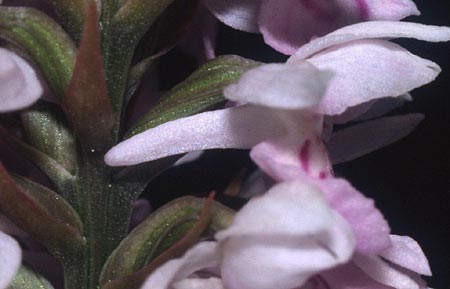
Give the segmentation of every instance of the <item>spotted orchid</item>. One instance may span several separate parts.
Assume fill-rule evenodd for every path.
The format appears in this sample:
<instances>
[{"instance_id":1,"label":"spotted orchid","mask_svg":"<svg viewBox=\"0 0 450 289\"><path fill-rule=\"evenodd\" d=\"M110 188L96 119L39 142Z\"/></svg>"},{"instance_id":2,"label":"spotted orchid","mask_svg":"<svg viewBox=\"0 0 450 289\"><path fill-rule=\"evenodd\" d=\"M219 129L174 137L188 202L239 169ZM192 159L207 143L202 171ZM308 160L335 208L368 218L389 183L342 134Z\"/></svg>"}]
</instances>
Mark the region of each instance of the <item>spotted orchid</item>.
<instances>
[{"instance_id":1,"label":"spotted orchid","mask_svg":"<svg viewBox=\"0 0 450 289\"><path fill-rule=\"evenodd\" d=\"M205 4L216 17L227 25L240 30L251 32L260 32L264 37L265 42L276 50L289 55L293 54L300 46L308 42L311 38L324 35L343 26L360 22L379 20L399 20L411 15L419 15L420 13L412 0L385 0L381 1L371 0L335 0L331 1L311 0L287 0L283 1L271 0L250 0L242 1L204 0Z\"/></svg>"},{"instance_id":2,"label":"spotted orchid","mask_svg":"<svg viewBox=\"0 0 450 289\"><path fill-rule=\"evenodd\" d=\"M353 253L354 244L352 232L344 220L328 207L322 194L317 187L294 181L276 185L265 194L250 200L236 215L230 227L216 234L214 242L203 242L192 248L183 258L170 261L155 271L144 284L142 289L151 288L192 288L185 283L196 282L208 282L202 288L215 281L218 288L241 289L259 288L264 289L278 288L287 289L302 285L312 276L319 272L347 262ZM182 280L201 269L220 270L221 281L208 279Z\"/></svg>"},{"instance_id":3,"label":"spotted orchid","mask_svg":"<svg viewBox=\"0 0 450 289\"><path fill-rule=\"evenodd\" d=\"M378 21L361 23L342 28L321 38L317 38L301 48L284 64L275 64L263 65L247 72L238 83L230 86L223 92L228 99L251 104L203 113L169 122L144 132L124 141L110 150L105 157L106 164L117 166L132 165L157 159L167 156L205 149L222 148L252 148L259 144L254 150L263 147L274 150L271 155L278 149L274 142L291 149L279 149L286 160L298 164L298 156L302 149L314 152L323 151L320 139L323 116L333 116L345 113L348 109L379 99L402 96L409 91L432 81L440 71L439 67L433 62L417 57L399 46L381 38L391 38L406 37L429 41L450 41L450 28L429 26L411 23L389 22ZM373 123L365 124L379 128L380 136L377 142L369 142L362 135L362 142L368 147L358 147L359 142L355 144L351 153L356 157L399 139L416 126L421 118L420 114L398 118L380 120L383 127ZM321 171L311 168L317 174L327 174L328 169ZM339 159L350 159L340 152ZM385 126L385 122L391 122L397 126ZM356 133L366 127L355 127ZM339 135L331 141L339 143ZM305 145L306 140L314 145Z\"/></svg>"},{"instance_id":4,"label":"spotted orchid","mask_svg":"<svg viewBox=\"0 0 450 289\"><path fill-rule=\"evenodd\" d=\"M425 288L418 274L430 275L429 265L422 251L415 241L410 238L392 235L388 236L392 245L376 254L363 254L353 247L354 237L349 226L337 211L329 207L325 196L319 187L296 180L275 185L267 193L254 197L239 211L230 227L216 234L215 241L202 242L191 249L180 259L171 260L156 270L147 280L142 288L174 288L178 289L197 288L228 288L232 289L261 288L297 288L301 289L352 288L378 288L382 289L395 288L402 289L411 288L420 289Z\"/></svg>"}]
</instances>

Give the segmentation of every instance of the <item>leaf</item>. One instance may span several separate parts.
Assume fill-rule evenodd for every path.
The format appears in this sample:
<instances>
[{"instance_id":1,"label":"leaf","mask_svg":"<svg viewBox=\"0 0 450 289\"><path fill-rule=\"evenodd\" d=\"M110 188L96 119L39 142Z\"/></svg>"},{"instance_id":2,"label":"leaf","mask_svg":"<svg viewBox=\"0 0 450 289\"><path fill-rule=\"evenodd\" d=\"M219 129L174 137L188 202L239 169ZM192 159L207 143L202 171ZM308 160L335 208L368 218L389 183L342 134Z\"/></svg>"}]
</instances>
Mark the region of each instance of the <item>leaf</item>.
<instances>
[{"instance_id":1,"label":"leaf","mask_svg":"<svg viewBox=\"0 0 450 289\"><path fill-rule=\"evenodd\" d=\"M156 21L152 24L150 28L142 38L135 52L135 55L139 56L156 58L164 54L173 47L186 31L199 6L199 0L178 0L171 3L159 16Z\"/></svg>"},{"instance_id":2,"label":"leaf","mask_svg":"<svg viewBox=\"0 0 450 289\"><path fill-rule=\"evenodd\" d=\"M51 3L59 17L63 25L72 37L74 40L79 41L81 37L86 7L86 0L50 0L49 2Z\"/></svg>"},{"instance_id":3,"label":"leaf","mask_svg":"<svg viewBox=\"0 0 450 289\"><path fill-rule=\"evenodd\" d=\"M57 108L55 105L42 102L28 110L26 110L21 113L21 117L25 132L29 143L44 153L51 157L64 167L70 174L75 174L75 169L77 165L77 158L76 145L71 131L68 127L63 115Z\"/></svg>"},{"instance_id":4,"label":"leaf","mask_svg":"<svg viewBox=\"0 0 450 289\"><path fill-rule=\"evenodd\" d=\"M181 254L185 249L184 244L180 249L180 244L188 243L190 248L193 243L193 239L197 240L200 234L204 231L203 235L211 236L217 231L227 227L230 224L234 214L232 210L216 202L211 203L210 221L207 224L207 230L198 230L199 223L207 208L204 199L192 197L184 197L175 200L167 204L156 211L137 227L126 237L115 251L111 255L105 265L100 278L100 283L107 286L101 288L106 289L120 288L121 282L128 281L140 281L167 258L165 254L169 254L171 258ZM115 282L108 282L117 279ZM166 253L166 250L172 250ZM132 274L127 278L128 274Z\"/></svg>"},{"instance_id":5,"label":"leaf","mask_svg":"<svg viewBox=\"0 0 450 289\"><path fill-rule=\"evenodd\" d=\"M149 182L161 173L172 166L181 156L173 156L169 157L141 164L134 166L126 167L117 173L117 176L113 184L113 187L117 186L119 190L125 191L132 195L135 200L142 192L145 188Z\"/></svg>"},{"instance_id":6,"label":"leaf","mask_svg":"<svg viewBox=\"0 0 450 289\"><path fill-rule=\"evenodd\" d=\"M246 71L257 66L260 63L237 56L231 55L228 56L220 56L208 62L197 70L184 81L173 88L149 111L127 135L127 138L166 122L180 118L189 116L207 110L226 101L222 92L225 87L234 82Z\"/></svg>"},{"instance_id":7,"label":"leaf","mask_svg":"<svg viewBox=\"0 0 450 289\"><path fill-rule=\"evenodd\" d=\"M43 13L33 8L15 7L8 7L0 6L0 38L4 38L22 50L41 70L48 81L51 88L58 98L62 98L70 81L75 61L76 47L70 38L62 28L52 19Z\"/></svg>"},{"instance_id":8,"label":"leaf","mask_svg":"<svg viewBox=\"0 0 450 289\"><path fill-rule=\"evenodd\" d=\"M114 118L110 102L108 97L106 83L103 66L103 60L100 48L100 34L98 23L97 9L94 2L91 2L88 9L83 34L77 56L73 76L63 103L64 108L72 122L83 146L89 150L98 150L102 151L109 147L112 143L112 128L114 124Z\"/></svg>"},{"instance_id":9,"label":"leaf","mask_svg":"<svg viewBox=\"0 0 450 289\"><path fill-rule=\"evenodd\" d=\"M16 150L44 172L52 181L60 192L64 192L72 187L74 180L74 176L71 174L61 165L55 160L49 156L12 135L4 128L0 125L0 135L3 141Z\"/></svg>"},{"instance_id":10,"label":"leaf","mask_svg":"<svg viewBox=\"0 0 450 289\"><path fill-rule=\"evenodd\" d=\"M45 211L54 216L59 220L69 225L75 229L81 234L83 231L83 226L81 221L76 211L67 203L65 199L55 192L46 187L41 185L21 176L15 175L12 177L25 193L31 196Z\"/></svg>"},{"instance_id":11,"label":"leaf","mask_svg":"<svg viewBox=\"0 0 450 289\"><path fill-rule=\"evenodd\" d=\"M121 31L126 32L129 34L135 35L135 39L139 40L160 15L174 0L127 0L119 10L113 20L115 27L121 28Z\"/></svg>"},{"instance_id":12,"label":"leaf","mask_svg":"<svg viewBox=\"0 0 450 289\"><path fill-rule=\"evenodd\" d=\"M55 289L44 277L25 266L21 266L18 271L12 282L7 289Z\"/></svg>"},{"instance_id":13,"label":"leaf","mask_svg":"<svg viewBox=\"0 0 450 289\"><path fill-rule=\"evenodd\" d=\"M53 212L57 211L60 212L68 207L60 201L56 200L51 204L44 206L40 203L47 199L43 197L48 191L44 192L41 187L37 189L32 183L28 183L28 189L18 185L8 173L0 162L0 210L11 220L22 229L27 232L35 239L46 247L53 254L58 257L62 257L62 255L77 252L84 245L85 241L80 233L80 229L71 225L76 221L70 221L70 224L61 220L49 210L46 209L49 207L53 208ZM33 194L37 194L41 195L40 199L36 198L28 191L33 186ZM48 202L52 202L50 198L47 198Z\"/></svg>"}]
</instances>

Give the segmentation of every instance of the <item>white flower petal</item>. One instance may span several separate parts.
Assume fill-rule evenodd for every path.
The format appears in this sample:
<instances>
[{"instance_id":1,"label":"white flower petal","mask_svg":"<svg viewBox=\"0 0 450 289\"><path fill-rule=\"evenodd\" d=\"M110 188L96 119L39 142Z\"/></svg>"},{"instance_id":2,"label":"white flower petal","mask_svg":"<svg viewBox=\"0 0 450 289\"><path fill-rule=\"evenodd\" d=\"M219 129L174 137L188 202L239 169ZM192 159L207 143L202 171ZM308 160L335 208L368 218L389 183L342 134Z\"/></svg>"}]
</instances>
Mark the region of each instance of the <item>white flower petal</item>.
<instances>
[{"instance_id":1,"label":"white flower petal","mask_svg":"<svg viewBox=\"0 0 450 289\"><path fill-rule=\"evenodd\" d=\"M222 279L226 288L233 289L273 289L289 289L301 285L313 275L321 271L345 262L352 256L354 247L354 239L350 228L342 218L328 207L320 191L315 187L299 181L281 183L276 185L264 195L255 197L237 213L231 226L227 229L216 234L216 238L223 243Z\"/></svg>"},{"instance_id":2,"label":"white flower petal","mask_svg":"<svg viewBox=\"0 0 450 289\"><path fill-rule=\"evenodd\" d=\"M352 160L379 149L397 141L411 133L423 119L423 114L410 114L400 116L386 117L354 125L348 128L335 132L326 144L326 146L331 156L333 164L338 164Z\"/></svg>"},{"instance_id":3,"label":"white flower petal","mask_svg":"<svg viewBox=\"0 0 450 289\"><path fill-rule=\"evenodd\" d=\"M330 82L326 93L316 111L328 115L334 115L341 114L349 108L376 99L391 96L400 96L416 88L433 81L441 70L437 64L414 55L396 44L382 40L358 40L338 46L334 46L307 60L320 69L332 71L335 75Z\"/></svg>"},{"instance_id":4,"label":"white flower petal","mask_svg":"<svg viewBox=\"0 0 450 289\"><path fill-rule=\"evenodd\" d=\"M13 53L3 48L0 48L0 112L7 112L21 109L31 105L39 99L43 92L43 89L34 70L25 60Z\"/></svg>"},{"instance_id":5,"label":"white flower petal","mask_svg":"<svg viewBox=\"0 0 450 289\"><path fill-rule=\"evenodd\" d=\"M221 21L230 27L248 32L258 32L257 19L259 12L259 7L261 4L261 0L203 0L204 5Z\"/></svg>"},{"instance_id":6,"label":"white flower petal","mask_svg":"<svg viewBox=\"0 0 450 289\"><path fill-rule=\"evenodd\" d=\"M218 266L219 258L219 248L217 242L201 242L192 248L181 258L169 261L154 271L147 279L141 289L168 289L171 284L187 277L193 273L204 268Z\"/></svg>"},{"instance_id":7,"label":"white flower petal","mask_svg":"<svg viewBox=\"0 0 450 289\"><path fill-rule=\"evenodd\" d=\"M221 280L222 279L214 278L203 279L197 278L190 278L182 280L176 283L171 286L175 289L225 289Z\"/></svg>"},{"instance_id":8,"label":"white flower petal","mask_svg":"<svg viewBox=\"0 0 450 289\"><path fill-rule=\"evenodd\" d=\"M419 245L416 241L409 237L403 236L391 235L392 246L380 254L381 257L402 267L410 270L419 274L431 276L431 270L427 259Z\"/></svg>"},{"instance_id":9,"label":"white flower petal","mask_svg":"<svg viewBox=\"0 0 450 289\"><path fill-rule=\"evenodd\" d=\"M328 82L331 77L331 73L319 70L312 65L306 62L299 62L291 64L269 64L263 65L248 71L242 75L236 84L229 85L224 91L224 95L229 99L238 102L245 102L274 108L287 109L300 109L310 107L317 104L321 99L325 91Z\"/></svg>"},{"instance_id":10,"label":"white flower petal","mask_svg":"<svg viewBox=\"0 0 450 289\"><path fill-rule=\"evenodd\" d=\"M265 139L283 133L283 126L270 110L262 107L248 106L242 106L202 113L168 122L139 134L116 145L105 155L105 162L112 166L124 166L137 164L173 155L199 150L223 148L250 148Z\"/></svg>"},{"instance_id":11,"label":"white flower petal","mask_svg":"<svg viewBox=\"0 0 450 289\"><path fill-rule=\"evenodd\" d=\"M320 51L329 47L360 39L379 38L414 38L420 40L431 42L441 42L450 40L450 27L445 27L426 25L414 23L393 21L371 21L354 24L344 27L324 36L315 39L300 48L287 62L306 58Z\"/></svg>"},{"instance_id":12,"label":"white flower petal","mask_svg":"<svg viewBox=\"0 0 450 289\"><path fill-rule=\"evenodd\" d=\"M352 259L355 264L370 277L374 280L382 284L398 289L420 289L419 285L412 279L408 275L396 270L382 260L376 256L371 256L365 255L355 254Z\"/></svg>"},{"instance_id":13,"label":"white flower petal","mask_svg":"<svg viewBox=\"0 0 450 289\"><path fill-rule=\"evenodd\" d=\"M0 289L6 289L14 277L21 264L21 256L22 256L20 247L16 241L12 238L0 231Z\"/></svg>"}]
</instances>

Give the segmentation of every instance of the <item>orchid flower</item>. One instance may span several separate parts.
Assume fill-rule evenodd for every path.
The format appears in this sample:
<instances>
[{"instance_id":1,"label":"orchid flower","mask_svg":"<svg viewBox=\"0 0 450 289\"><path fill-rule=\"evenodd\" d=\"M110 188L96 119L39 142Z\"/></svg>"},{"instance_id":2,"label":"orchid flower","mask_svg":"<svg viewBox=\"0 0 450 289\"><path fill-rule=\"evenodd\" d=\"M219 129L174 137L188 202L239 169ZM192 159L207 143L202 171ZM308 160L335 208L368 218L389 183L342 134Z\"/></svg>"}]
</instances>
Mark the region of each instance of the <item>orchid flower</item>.
<instances>
[{"instance_id":1,"label":"orchid flower","mask_svg":"<svg viewBox=\"0 0 450 289\"><path fill-rule=\"evenodd\" d=\"M289 150L280 149L280 154L284 154L286 159L296 164L303 148L303 155L323 151L323 145L318 143L322 128L321 115L338 115L344 113L349 108L378 99L402 96L411 90L434 80L440 71L438 65L430 61L417 57L399 46L388 41L375 38L409 37L429 41L450 41L450 28L409 23L376 21L356 24L338 30L321 38L317 38L301 48L284 64L263 65L244 74L239 82L227 88L224 93L228 99L251 104L203 113L169 122L144 132L124 141L111 149L105 156L106 163L113 166L123 166L141 163L172 155L198 150L220 148L251 148L261 143L265 147L288 146ZM389 119L382 121L381 136L377 143L364 142L370 147L358 147L359 153L351 152L356 156L375 150L400 138L417 125L422 116L415 115L398 119ZM321 170L310 168L317 175L326 175L329 169ZM398 126L385 126L386 122L392 122ZM357 126L357 131L365 128ZM312 154L313 158L322 154ZM347 155L338 157L348 159ZM291 155L285 156L290 150ZM383 128L390 128L386 132Z\"/></svg>"},{"instance_id":2,"label":"orchid flower","mask_svg":"<svg viewBox=\"0 0 450 289\"><path fill-rule=\"evenodd\" d=\"M21 250L19 244L12 238L0 231L0 289L6 289L18 270L21 263Z\"/></svg>"},{"instance_id":3,"label":"orchid flower","mask_svg":"<svg viewBox=\"0 0 450 289\"><path fill-rule=\"evenodd\" d=\"M419 278L419 274L426 275L431 274L427 260L418 244L412 238L393 235L388 236L392 246L381 251L378 255L353 252L353 234L348 225L337 211L329 208L326 195L319 187L297 180L277 184L266 193L253 198L239 211L230 227L216 234L216 241L202 242L190 249L182 258L169 261L151 274L142 288L166 289L171 288L180 289L203 288L216 289L277 288L326 289L331 288L348 289L352 288L403 289L426 289L424 282ZM350 200L344 206L354 201Z\"/></svg>"},{"instance_id":4,"label":"orchid flower","mask_svg":"<svg viewBox=\"0 0 450 289\"><path fill-rule=\"evenodd\" d=\"M0 112L8 112L24 108L30 106L40 98L43 92L43 89L33 68L22 58L10 51L0 47L0 99L1 103L0 108Z\"/></svg>"},{"instance_id":5,"label":"orchid flower","mask_svg":"<svg viewBox=\"0 0 450 289\"><path fill-rule=\"evenodd\" d=\"M207 279L201 288L223 288L236 289L249 289L253 288L268 289L276 288L289 289L305 284L309 278L320 272L347 262L353 254L354 243L352 233L345 221L328 206L321 192L317 187L298 181L277 184L265 194L251 199L236 215L230 227L216 234L216 242L203 242L194 247L180 259L170 261L156 270L147 280L142 289L190 288L187 283L202 283L197 279L183 279L202 269L213 267L220 270L221 280ZM205 287L212 282L215 287Z\"/></svg>"},{"instance_id":6,"label":"orchid flower","mask_svg":"<svg viewBox=\"0 0 450 289\"><path fill-rule=\"evenodd\" d=\"M409 0L335 0L331 1L309 0L286 0L282 1L272 0L248 0L244 1L204 0L205 4L216 17L227 25L237 29L249 32L261 32L266 43L278 51L291 56L299 47L307 42L313 37L322 36L338 28L351 24L365 21L384 20L396 21L411 15L421 15L413 1Z\"/></svg>"}]
</instances>

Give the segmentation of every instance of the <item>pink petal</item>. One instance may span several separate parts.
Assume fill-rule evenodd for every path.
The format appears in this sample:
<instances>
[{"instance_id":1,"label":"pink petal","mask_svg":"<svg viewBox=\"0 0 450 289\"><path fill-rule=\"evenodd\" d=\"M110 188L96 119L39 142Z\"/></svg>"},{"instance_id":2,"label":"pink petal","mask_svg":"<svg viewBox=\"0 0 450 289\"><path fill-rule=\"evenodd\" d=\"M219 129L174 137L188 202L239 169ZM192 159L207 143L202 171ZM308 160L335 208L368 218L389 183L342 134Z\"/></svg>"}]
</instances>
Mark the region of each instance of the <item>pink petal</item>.
<instances>
[{"instance_id":1,"label":"pink petal","mask_svg":"<svg viewBox=\"0 0 450 289\"><path fill-rule=\"evenodd\" d=\"M426 275L431 276L431 270L427 259L419 245L416 241L409 237L405 236L401 236L391 235L392 246L383 251L380 256L387 260L400 266L422 275Z\"/></svg>"},{"instance_id":2,"label":"pink petal","mask_svg":"<svg viewBox=\"0 0 450 289\"><path fill-rule=\"evenodd\" d=\"M293 54L302 45L307 42L314 36L323 35L344 24L336 1L294 0L266 0L262 2L258 23L261 31L267 44L279 52L289 55ZM357 21L356 15L346 15L352 19L352 22Z\"/></svg>"},{"instance_id":3,"label":"pink petal","mask_svg":"<svg viewBox=\"0 0 450 289\"><path fill-rule=\"evenodd\" d=\"M412 97L409 93L405 93L407 94L397 97L389 97L375 101L369 110L357 117L354 121L364 121L374 119L382 116L404 105L408 101L412 101Z\"/></svg>"},{"instance_id":4,"label":"pink petal","mask_svg":"<svg viewBox=\"0 0 450 289\"><path fill-rule=\"evenodd\" d=\"M277 181L291 180L302 177L306 175L318 178L325 178L331 174L331 165L329 161L327 153L320 137L320 128L318 128L322 123L321 118L316 115L309 115L302 111L289 114L284 110L283 115L286 122L286 130L290 133L280 138L273 138L262 142L252 148L250 155L254 162L266 173Z\"/></svg>"},{"instance_id":5,"label":"pink petal","mask_svg":"<svg viewBox=\"0 0 450 289\"><path fill-rule=\"evenodd\" d=\"M141 198L133 202L133 207L129 228L130 230L134 228L141 223L144 219L148 217L152 211L152 209L150 203L147 199Z\"/></svg>"},{"instance_id":6,"label":"pink petal","mask_svg":"<svg viewBox=\"0 0 450 289\"><path fill-rule=\"evenodd\" d=\"M424 118L422 114L410 114L399 116L387 117L361 123L333 133L326 146L331 156L333 164L343 163L355 159L393 143L401 139L411 133Z\"/></svg>"},{"instance_id":7,"label":"pink petal","mask_svg":"<svg viewBox=\"0 0 450 289\"><path fill-rule=\"evenodd\" d=\"M221 280L217 278L199 279L201 278L187 278L172 285L173 289L225 289Z\"/></svg>"},{"instance_id":8,"label":"pink petal","mask_svg":"<svg viewBox=\"0 0 450 289\"><path fill-rule=\"evenodd\" d=\"M350 263L332 269L322 274L321 275L327 284L329 286L325 288L348 289L393 289L393 288L381 284L375 281L369 277L356 266L352 262L348 262Z\"/></svg>"},{"instance_id":9,"label":"pink petal","mask_svg":"<svg viewBox=\"0 0 450 289\"><path fill-rule=\"evenodd\" d=\"M367 198L357 190L347 181L343 179L331 178L323 180L317 180L313 182L321 188L329 205L335 210L348 222L352 229L356 240L356 251L361 253L372 254L376 254L383 251L391 245L389 233L390 229L386 221L381 213L375 206L373 200Z\"/></svg>"},{"instance_id":10,"label":"pink petal","mask_svg":"<svg viewBox=\"0 0 450 289\"><path fill-rule=\"evenodd\" d=\"M355 254L353 258L353 262L366 274L374 280L382 284L398 289L420 289L420 286L412 279L406 274L396 270L390 266L378 257L374 256L370 256Z\"/></svg>"},{"instance_id":11,"label":"pink petal","mask_svg":"<svg viewBox=\"0 0 450 289\"><path fill-rule=\"evenodd\" d=\"M25 60L13 53L0 47L0 92L1 90L0 99L0 112L7 112L21 109L30 106L39 99L43 92L43 89L34 70Z\"/></svg>"},{"instance_id":12,"label":"pink petal","mask_svg":"<svg viewBox=\"0 0 450 289\"><path fill-rule=\"evenodd\" d=\"M261 0L203 0L204 5L221 21L230 27L248 32L258 32L257 22L257 18L259 11L259 7L261 4Z\"/></svg>"},{"instance_id":13,"label":"pink petal","mask_svg":"<svg viewBox=\"0 0 450 289\"><path fill-rule=\"evenodd\" d=\"M9 283L11 282L20 266L21 262L21 250L19 244L12 238L0 231L0 289L4 289L8 288Z\"/></svg>"},{"instance_id":14,"label":"pink petal","mask_svg":"<svg viewBox=\"0 0 450 289\"><path fill-rule=\"evenodd\" d=\"M368 10L368 20L399 20L412 15L420 15L420 12L414 2L410 0L350 0L356 2L366 2L366 6Z\"/></svg>"},{"instance_id":15,"label":"pink petal","mask_svg":"<svg viewBox=\"0 0 450 289\"><path fill-rule=\"evenodd\" d=\"M332 71L335 75L331 80L323 99L316 111L323 114L332 115L341 114L349 108L375 99L391 96L399 96L434 80L441 70L437 64L414 55L396 44L382 40L359 40L337 46L333 46L307 60L320 69Z\"/></svg>"},{"instance_id":16,"label":"pink petal","mask_svg":"<svg viewBox=\"0 0 450 289\"><path fill-rule=\"evenodd\" d=\"M111 149L105 156L105 162L112 166L125 166L137 164L173 155L199 150L222 148L249 148L265 139L283 133L283 127L279 120L274 119L270 110L262 107L248 106L241 106L232 108L202 113L168 122L152 129L148 130L122 142Z\"/></svg>"},{"instance_id":17,"label":"pink petal","mask_svg":"<svg viewBox=\"0 0 450 289\"><path fill-rule=\"evenodd\" d=\"M227 229L216 234L216 238L223 244L223 250L222 279L226 288L231 289L289 289L301 285L318 272L338 265L347 262L353 253L353 236L345 221L328 207L320 191L315 187L299 181L281 183L275 186L264 195L252 198L236 215L232 225Z\"/></svg>"},{"instance_id":18,"label":"pink petal","mask_svg":"<svg viewBox=\"0 0 450 289\"><path fill-rule=\"evenodd\" d=\"M169 261L154 271L147 279L141 289L164 289L171 288L170 285L175 282L183 279L197 271L209 267L218 266L219 258L219 248L217 242L201 242L189 250L183 257Z\"/></svg>"},{"instance_id":19,"label":"pink petal","mask_svg":"<svg viewBox=\"0 0 450 289\"><path fill-rule=\"evenodd\" d=\"M410 15L416 15L420 14L413 2L409 0L336 0L330 1L308 0L265 0L262 3L258 22L266 43L278 51L288 55L294 54L297 49L314 37L318 36L322 36L340 27L353 23L370 20L398 20Z\"/></svg>"},{"instance_id":20,"label":"pink petal","mask_svg":"<svg viewBox=\"0 0 450 289\"><path fill-rule=\"evenodd\" d=\"M225 97L236 102L244 102L276 108L287 109L300 109L310 107L318 103L325 92L327 84L331 77L331 73L323 72L306 62L300 62L292 64L269 64L263 65L248 71L242 75L237 83L228 86L224 91Z\"/></svg>"},{"instance_id":21,"label":"pink petal","mask_svg":"<svg viewBox=\"0 0 450 289\"><path fill-rule=\"evenodd\" d=\"M300 48L288 61L294 61L300 59L304 59L320 51L329 47L360 39L379 38L414 38L420 40L431 42L441 42L450 40L450 27L443 27L404 22L390 21L371 21L354 24L344 27L326 35L315 39Z\"/></svg>"},{"instance_id":22,"label":"pink petal","mask_svg":"<svg viewBox=\"0 0 450 289\"><path fill-rule=\"evenodd\" d=\"M339 115L333 116L333 123L337 124L341 124L346 123L352 121L361 121L373 119L382 116L395 109L402 106L406 101L411 101L412 99L411 95L408 93L399 97L388 97L381 99L372 100L349 108L346 111Z\"/></svg>"}]
</instances>

